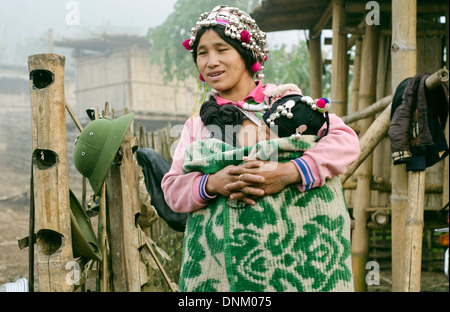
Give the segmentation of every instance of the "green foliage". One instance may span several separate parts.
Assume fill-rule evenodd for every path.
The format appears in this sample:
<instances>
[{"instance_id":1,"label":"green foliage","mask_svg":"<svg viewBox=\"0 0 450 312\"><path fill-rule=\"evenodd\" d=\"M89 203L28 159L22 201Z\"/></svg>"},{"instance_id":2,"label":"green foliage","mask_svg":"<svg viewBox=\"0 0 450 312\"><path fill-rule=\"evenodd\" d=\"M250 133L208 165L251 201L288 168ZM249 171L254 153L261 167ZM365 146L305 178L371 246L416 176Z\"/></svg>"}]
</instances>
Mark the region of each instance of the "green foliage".
<instances>
[{"instance_id":1,"label":"green foliage","mask_svg":"<svg viewBox=\"0 0 450 312\"><path fill-rule=\"evenodd\" d=\"M157 27L149 29L147 36L149 41L151 57L151 62L162 65L165 82L175 79L178 81L182 81L189 76L196 76L198 75L190 53L183 48L182 42L191 36L191 28L194 27L200 15L204 12L212 10L215 6L223 4L240 8L249 12L257 1L253 0L231 0L227 1L221 0L178 0L174 7L174 11L171 13L163 24Z\"/></svg>"},{"instance_id":2,"label":"green foliage","mask_svg":"<svg viewBox=\"0 0 450 312\"><path fill-rule=\"evenodd\" d=\"M288 49L285 44L270 49L268 61L264 65L265 82L268 82L276 84L293 83L297 85L305 95L310 95L309 65L309 54L307 42L299 39L297 44ZM323 91L322 96L325 97L330 98L331 92L331 65L324 65L323 68L322 87Z\"/></svg>"},{"instance_id":3,"label":"green foliage","mask_svg":"<svg viewBox=\"0 0 450 312\"><path fill-rule=\"evenodd\" d=\"M276 84L291 83L298 85L304 94L309 94L309 56L306 42L299 40L298 44L293 46L289 52L285 44L270 50L268 60L264 66L265 81Z\"/></svg>"},{"instance_id":4,"label":"green foliage","mask_svg":"<svg viewBox=\"0 0 450 312\"><path fill-rule=\"evenodd\" d=\"M250 13L259 1L255 0L178 0L173 11L162 25L149 29L147 36L150 45L151 63L160 64L165 82L173 81L182 82L189 77L197 78L198 72L192 59L191 53L184 49L182 42L191 36L191 29L195 24L198 18L203 12L212 10L217 5L224 4L237 7ZM269 57L264 66L265 82L278 84L287 83L295 83L300 87L304 94L309 94L309 55L306 41L299 39L298 44L289 48L285 45L270 47ZM331 76L329 72L331 68L324 67L324 74L323 85L324 91L323 96L329 97Z\"/></svg>"}]
</instances>

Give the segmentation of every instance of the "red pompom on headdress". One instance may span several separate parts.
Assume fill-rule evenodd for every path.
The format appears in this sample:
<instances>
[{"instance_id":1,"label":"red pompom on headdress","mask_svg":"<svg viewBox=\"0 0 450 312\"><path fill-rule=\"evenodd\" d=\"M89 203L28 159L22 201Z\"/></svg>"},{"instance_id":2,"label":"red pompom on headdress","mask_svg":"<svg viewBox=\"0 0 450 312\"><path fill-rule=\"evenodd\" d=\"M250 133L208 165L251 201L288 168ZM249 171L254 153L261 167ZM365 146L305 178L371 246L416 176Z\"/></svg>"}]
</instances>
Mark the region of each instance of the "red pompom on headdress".
<instances>
[{"instance_id":1,"label":"red pompom on headdress","mask_svg":"<svg viewBox=\"0 0 450 312\"><path fill-rule=\"evenodd\" d=\"M330 108L330 104L328 99L326 98L321 98L317 100L315 104L316 104L316 107L319 112L323 113L327 112Z\"/></svg>"},{"instance_id":2,"label":"red pompom on headdress","mask_svg":"<svg viewBox=\"0 0 450 312\"><path fill-rule=\"evenodd\" d=\"M245 43L249 43L251 39L252 36L248 31L244 30L240 33L241 37L241 41Z\"/></svg>"},{"instance_id":3,"label":"red pompom on headdress","mask_svg":"<svg viewBox=\"0 0 450 312\"><path fill-rule=\"evenodd\" d=\"M253 72L254 73L258 72L260 70L261 66L258 62L257 62L253 64L251 68L251 69Z\"/></svg>"},{"instance_id":4,"label":"red pompom on headdress","mask_svg":"<svg viewBox=\"0 0 450 312\"><path fill-rule=\"evenodd\" d=\"M192 47L190 45L190 40L192 39L186 39L182 44L185 49L189 51L190 50L192 50Z\"/></svg>"}]
</instances>

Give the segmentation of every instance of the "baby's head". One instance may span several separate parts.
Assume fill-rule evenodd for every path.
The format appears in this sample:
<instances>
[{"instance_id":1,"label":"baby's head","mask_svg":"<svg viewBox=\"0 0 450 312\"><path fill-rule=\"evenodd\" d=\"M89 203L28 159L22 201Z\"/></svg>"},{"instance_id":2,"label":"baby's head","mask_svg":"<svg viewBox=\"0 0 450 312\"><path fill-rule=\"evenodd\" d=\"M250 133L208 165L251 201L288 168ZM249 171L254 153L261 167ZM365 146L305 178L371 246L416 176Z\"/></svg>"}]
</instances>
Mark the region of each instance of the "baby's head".
<instances>
[{"instance_id":1,"label":"baby's head","mask_svg":"<svg viewBox=\"0 0 450 312\"><path fill-rule=\"evenodd\" d=\"M279 137L289 137L291 136L299 138L301 134L317 135L319 130L328 119L328 112L330 105L328 100L324 98L314 101L311 97L299 95L288 95L273 103L267 110L263 116L263 119L268 127Z\"/></svg>"}]
</instances>

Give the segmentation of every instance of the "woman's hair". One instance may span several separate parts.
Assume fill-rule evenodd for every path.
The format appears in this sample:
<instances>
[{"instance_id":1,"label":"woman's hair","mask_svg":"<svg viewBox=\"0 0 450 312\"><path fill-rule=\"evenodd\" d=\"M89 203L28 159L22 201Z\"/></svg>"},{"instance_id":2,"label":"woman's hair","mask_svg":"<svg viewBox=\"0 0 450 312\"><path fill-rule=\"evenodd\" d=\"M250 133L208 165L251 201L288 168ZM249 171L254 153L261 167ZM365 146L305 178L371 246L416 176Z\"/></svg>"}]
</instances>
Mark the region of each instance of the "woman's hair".
<instances>
[{"instance_id":1,"label":"woman's hair","mask_svg":"<svg viewBox=\"0 0 450 312\"><path fill-rule=\"evenodd\" d=\"M222 25L218 25L211 27L203 27L198 30L195 41L192 47L192 54L194 62L197 66L197 48L201 37L207 30L211 29L217 33L222 39L233 47L241 56L244 61L247 70L251 76L253 76L252 65L256 62L252 52L246 48L242 47L241 42L237 40L225 35L225 29Z\"/></svg>"}]
</instances>

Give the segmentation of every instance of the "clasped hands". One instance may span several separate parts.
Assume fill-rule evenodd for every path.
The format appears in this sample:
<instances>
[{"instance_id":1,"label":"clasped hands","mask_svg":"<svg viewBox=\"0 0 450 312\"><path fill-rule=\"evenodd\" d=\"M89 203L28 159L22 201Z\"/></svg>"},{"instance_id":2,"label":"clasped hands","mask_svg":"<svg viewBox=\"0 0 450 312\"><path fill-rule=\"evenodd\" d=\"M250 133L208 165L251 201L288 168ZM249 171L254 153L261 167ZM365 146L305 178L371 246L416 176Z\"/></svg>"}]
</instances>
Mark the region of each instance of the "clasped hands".
<instances>
[{"instance_id":1,"label":"clasped hands","mask_svg":"<svg viewBox=\"0 0 450 312\"><path fill-rule=\"evenodd\" d=\"M228 197L234 200L240 200L250 205L254 205L256 199L266 195L276 194L282 190L287 186L301 181L300 175L294 163L289 161L284 163L268 161L253 160L244 157L244 163L238 166L230 165L215 173L210 175L206 184L206 192L211 195L218 194Z\"/></svg>"}]
</instances>

